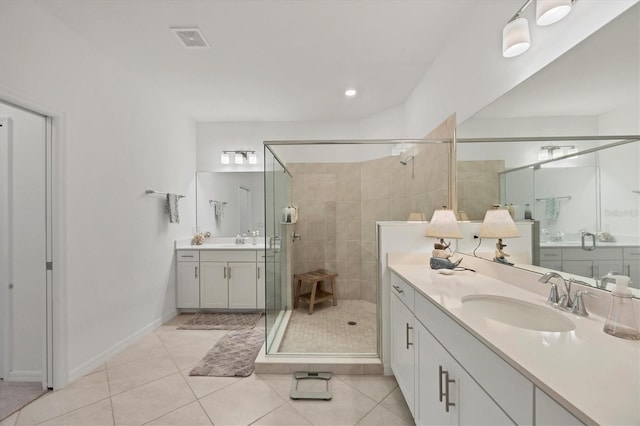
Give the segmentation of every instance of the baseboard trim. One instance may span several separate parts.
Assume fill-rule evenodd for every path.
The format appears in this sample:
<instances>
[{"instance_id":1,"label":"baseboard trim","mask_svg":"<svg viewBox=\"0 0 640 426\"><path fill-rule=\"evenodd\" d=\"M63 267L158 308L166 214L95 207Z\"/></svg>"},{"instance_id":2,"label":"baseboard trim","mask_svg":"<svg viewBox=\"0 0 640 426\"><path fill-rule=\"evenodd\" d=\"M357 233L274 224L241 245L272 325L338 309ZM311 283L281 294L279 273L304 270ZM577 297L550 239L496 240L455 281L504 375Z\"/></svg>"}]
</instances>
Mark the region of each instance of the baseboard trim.
<instances>
[{"instance_id":1,"label":"baseboard trim","mask_svg":"<svg viewBox=\"0 0 640 426\"><path fill-rule=\"evenodd\" d=\"M12 370L8 373L7 378L5 378L6 381L27 382L43 382L43 372L41 371Z\"/></svg>"},{"instance_id":2,"label":"baseboard trim","mask_svg":"<svg viewBox=\"0 0 640 426\"><path fill-rule=\"evenodd\" d=\"M148 335L164 323L178 315L178 311L174 309L155 320L150 323L136 332L121 340L106 350L77 367L70 370L68 376L67 384L71 383L83 376L93 371L112 357L134 343L135 343Z\"/></svg>"}]
</instances>

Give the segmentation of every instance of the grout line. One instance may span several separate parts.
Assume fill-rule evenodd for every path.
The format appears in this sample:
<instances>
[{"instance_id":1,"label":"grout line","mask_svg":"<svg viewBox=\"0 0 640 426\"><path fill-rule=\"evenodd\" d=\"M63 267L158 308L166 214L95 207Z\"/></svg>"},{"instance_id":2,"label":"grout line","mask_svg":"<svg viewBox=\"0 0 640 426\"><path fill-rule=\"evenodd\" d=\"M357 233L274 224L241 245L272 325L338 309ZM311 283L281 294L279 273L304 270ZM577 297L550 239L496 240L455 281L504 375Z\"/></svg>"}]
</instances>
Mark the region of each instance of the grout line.
<instances>
[{"instance_id":1,"label":"grout line","mask_svg":"<svg viewBox=\"0 0 640 426\"><path fill-rule=\"evenodd\" d=\"M104 364L105 368L105 372L107 384L109 399L111 410L112 424L115 426L116 422L115 421L115 416L112 397L111 392L110 382L109 375L109 371L106 363Z\"/></svg>"}]
</instances>

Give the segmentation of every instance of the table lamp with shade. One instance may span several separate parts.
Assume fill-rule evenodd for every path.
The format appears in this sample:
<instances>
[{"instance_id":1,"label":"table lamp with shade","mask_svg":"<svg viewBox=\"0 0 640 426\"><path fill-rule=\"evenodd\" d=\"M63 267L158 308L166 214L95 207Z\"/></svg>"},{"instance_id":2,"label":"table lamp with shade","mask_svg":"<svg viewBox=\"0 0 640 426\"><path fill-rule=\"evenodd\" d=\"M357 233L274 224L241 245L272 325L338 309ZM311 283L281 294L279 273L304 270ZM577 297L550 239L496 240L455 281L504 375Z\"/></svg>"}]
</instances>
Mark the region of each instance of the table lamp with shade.
<instances>
[{"instance_id":1,"label":"table lamp with shade","mask_svg":"<svg viewBox=\"0 0 640 426\"><path fill-rule=\"evenodd\" d=\"M511 238L520 236L517 228L508 210L499 208L499 206L494 206L494 208L487 211L480 229L479 237L484 238L497 238L495 254L493 261L509 265L514 265L506 259L509 255L502 250L507 246L502 241L503 238Z\"/></svg>"},{"instance_id":2,"label":"table lamp with shade","mask_svg":"<svg viewBox=\"0 0 640 426\"><path fill-rule=\"evenodd\" d=\"M426 236L438 238L440 240L434 244L434 248L430 262L431 269L453 269L461 263L462 259L452 262L449 258L454 254L449 249L450 243L445 243L444 239L459 239L463 238L455 214L452 210L444 208L435 210L431 220L427 226Z\"/></svg>"}]
</instances>

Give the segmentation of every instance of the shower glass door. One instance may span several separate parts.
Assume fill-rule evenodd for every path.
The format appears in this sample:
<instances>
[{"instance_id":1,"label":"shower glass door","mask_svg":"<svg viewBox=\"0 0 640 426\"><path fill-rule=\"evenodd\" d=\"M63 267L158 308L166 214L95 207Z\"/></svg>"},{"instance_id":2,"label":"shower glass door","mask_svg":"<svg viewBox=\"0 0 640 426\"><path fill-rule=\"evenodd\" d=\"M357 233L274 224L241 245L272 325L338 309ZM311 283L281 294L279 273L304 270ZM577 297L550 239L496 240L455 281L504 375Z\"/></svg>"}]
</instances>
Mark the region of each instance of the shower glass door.
<instances>
[{"instance_id":1,"label":"shower glass door","mask_svg":"<svg viewBox=\"0 0 640 426\"><path fill-rule=\"evenodd\" d=\"M265 236L266 240L265 249L265 281L266 293L265 297L266 313L266 353L273 353L277 351L277 337L280 326L284 324L283 320L287 309L288 291L288 278L290 267L286 237L287 225L281 224L281 213L283 208L291 204L291 177L284 167L267 147L265 147L265 173L264 177L265 187Z\"/></svg>"}]
</instances>

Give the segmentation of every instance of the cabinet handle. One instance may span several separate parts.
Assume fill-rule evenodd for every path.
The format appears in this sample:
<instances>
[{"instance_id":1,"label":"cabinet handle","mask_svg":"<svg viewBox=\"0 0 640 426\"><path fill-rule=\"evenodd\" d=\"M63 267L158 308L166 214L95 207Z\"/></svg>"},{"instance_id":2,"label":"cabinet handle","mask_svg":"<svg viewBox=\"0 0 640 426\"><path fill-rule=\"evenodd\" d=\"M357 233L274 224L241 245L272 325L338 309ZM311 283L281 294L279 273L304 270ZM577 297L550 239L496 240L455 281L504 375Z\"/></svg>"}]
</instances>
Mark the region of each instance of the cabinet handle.
<instances>
[{"instance_id":1,"label":"cabinet handle","mask_svg":"<svg viewBox=\"0 0 640 426\"><path fill-rule=\"evenodd\" d=\"M261 276L260 269L261 271L261 267L258 267L257 270L257 277L259 280Z\"/></svg>"},{"instance_id":2,"label":"cabinet handle","mask_svg":"<svg viewBox=\"0 0 640 426\"><path fill-rule=\"evenodd\" d=\"M595 272L593 264L590 268L591 268L591 278L594 278L595 276Z\"/></svg>"},{"instance_id":3,"label":"cabinet handle","mask_svg":"<svg viewBox=\"0 0 640 426\"><path fill-rule=\"evenodd\" d=\"M595 278L595 277L599 277L600 276L599 271L599 266L594 266L595 272L596 273L592 276Z\"/></svg>"},{"instance_id":4,"label":"cabinet handle","mask_svg":"<svg viewBox=\"0 0 640 426\"><path fill-rule=\"evenodd\" d=\"M455 383L455 380L451 379L449 379L449 374L446 370L444 373L445 377L445 410L448 414L449 410L449 407L455 406L455 403L449 401L449 392L450 391L449 384L451 383Z\"/></svg>"},{"instance_id":5,"label":"cabinet handle","mask_svg":"<svg viewBox=\"0 0 640 426\"><path fill-rule=\"evenodd\" d=\"M229 265L228 270L228 278L231 279L231 268Z\"/></svg>"},{"instance_id":6,"label":"cabinet handle","mask_svg":"<svg viewBox=\"0 0 640 426\"><path fill-rule=\"evenodd\" d=\"M629 276L630 278L631 274L631 264L627 264L627 276Z\"/></svg>"},{"instance_id":7,"label":"cabinet handle","mask_svg":"<svg viewBox=\"0 0 640 426\"><path fill-rule=\"evenodd\" d=\"M223 267L223 278L226 279L227 277L227 267L225 267L227 266Z\"/></svg>"},{"instance_id":8,"label":"cabinet handle","mask_svg":"<svg viewBox=\"0 0 640 426\"><path fill-rule=\"evenodd\" d=\"M196 267L198 266L194 267L195 271L195 276L193 277L198 278L198 267Z\"/></svg>"},{"instance_id":9,"label":"cabinet handle","mask_svg":"<svg viewBox=\"0 0 640 426\"><path fill-rule=\"evenodd\" d=\"M441 364L439 367L439 401L442 402L442 399L444 395L443 391L442 382L443 370Z\"/></svg>"},{"instance_id":10,"label":"cabinet handle","mask_svg":"<svg viewBox=\"0 0 640 426\"><path fill-rule=\"evenodd\" d=\"M391 286L399 293L403 293L404 291L402 289L401 290L399 286L395 285Z\"/></svg>"},{"instance_id":11,"label":"cabinet handle","mask_svg":"<svg viewBox=\"0 0 640 426\"><path fill-rule=\"evenodd\" d=\"M406 323L406 349L408 350L411 345L413 345L413 343L409 342L409 331L413 329L414 328L410 326L409 323Z\"/></svg>"}]
</instances>

